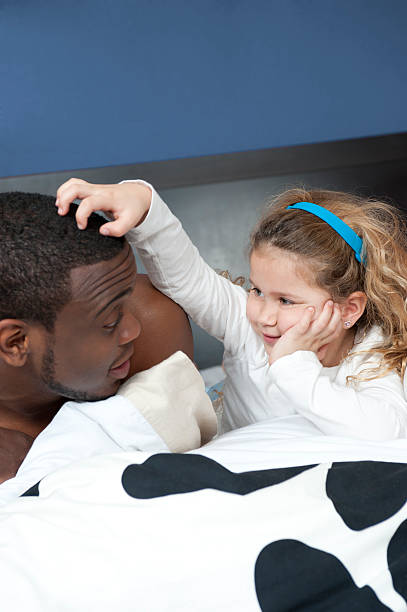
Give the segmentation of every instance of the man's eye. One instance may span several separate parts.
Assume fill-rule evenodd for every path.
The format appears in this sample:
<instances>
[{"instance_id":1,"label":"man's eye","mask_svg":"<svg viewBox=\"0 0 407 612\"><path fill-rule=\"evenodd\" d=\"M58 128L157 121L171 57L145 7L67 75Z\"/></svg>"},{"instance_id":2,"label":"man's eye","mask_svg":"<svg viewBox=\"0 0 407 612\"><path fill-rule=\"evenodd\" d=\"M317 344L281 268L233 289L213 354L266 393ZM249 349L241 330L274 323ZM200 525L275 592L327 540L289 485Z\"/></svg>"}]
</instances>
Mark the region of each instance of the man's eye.
<instances>
[{"instance_id":1,"label":"man's eye","mask_svg":"<svg viewBox=\"0 0 407 612\"><path fill-rule=\"evenodd\" d=\"M124 313L120 312L117 319L112 323L106 324L103 327L108 330L111 331L115 329L119 324L122 319Z\"/></svg>"},{"instance_id":2,"label":"man's eye","mask_svg":"<svg viewBox=\"0 0 407 612\"><path fill-rule=\"evenodd\" d=\"M259 297L263 296L263 294L258 288L254 287L253 287L248 291L257 297Z\"/></svg>"}]
</instances>

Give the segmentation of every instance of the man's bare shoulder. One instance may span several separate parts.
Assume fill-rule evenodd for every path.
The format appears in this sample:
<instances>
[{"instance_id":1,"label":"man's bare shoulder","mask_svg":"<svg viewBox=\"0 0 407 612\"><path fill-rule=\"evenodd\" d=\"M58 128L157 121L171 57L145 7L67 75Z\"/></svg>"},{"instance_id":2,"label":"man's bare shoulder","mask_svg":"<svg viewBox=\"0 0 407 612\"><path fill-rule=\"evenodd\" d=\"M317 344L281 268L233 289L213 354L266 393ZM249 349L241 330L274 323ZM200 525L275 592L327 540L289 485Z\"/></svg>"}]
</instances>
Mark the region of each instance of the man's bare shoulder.
<instances>
[{"instance_id":1,"label":"man's bare shoulder","mask_svg":"<svg viewBox=\"0 0 407 612\"><path fill-rule=\"evenodd\" d=\"M34 440L32 437L22 432L2 427L0 427L0 483L14 477L32 445Z\"/></svg>"},{"instance_id":2,"label":"man's bare shoulder","mask_svg":"<svg viewBox=\"0 0 407 612\"><path fill-rule=\"evenodd\" d=\"M179 350L184 352L193 361L193 338L190 324L187 316L180 306L163 294L152 285L147 275L143 274L138 274L135 288L131 297L133 312L140 322L141 326L141 332L139 336L134 342L134 353L131 359L131 370L130 375L153 366L167 358Z\"/></svg>"}]
</instances>

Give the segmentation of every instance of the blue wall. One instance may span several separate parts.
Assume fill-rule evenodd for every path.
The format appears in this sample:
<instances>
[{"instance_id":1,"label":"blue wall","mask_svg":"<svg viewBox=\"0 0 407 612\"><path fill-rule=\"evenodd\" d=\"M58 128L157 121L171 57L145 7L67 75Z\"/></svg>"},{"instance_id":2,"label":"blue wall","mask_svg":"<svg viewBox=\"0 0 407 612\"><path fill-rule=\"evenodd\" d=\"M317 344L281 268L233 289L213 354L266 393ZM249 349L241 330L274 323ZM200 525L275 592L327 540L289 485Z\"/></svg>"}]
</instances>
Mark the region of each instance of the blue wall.
<instances>
[{"instance_id":1,"label":"blue wall","mask_svg":"<svg viewBox=\"0 0 407 612\"><path fill-rule=\"evenodd\" d=\"M405 0L105 0L0 0L0 130L0 176L132 163L385 134L407 130L406 28L407 4Z\"/></svg>"}]
</instances>

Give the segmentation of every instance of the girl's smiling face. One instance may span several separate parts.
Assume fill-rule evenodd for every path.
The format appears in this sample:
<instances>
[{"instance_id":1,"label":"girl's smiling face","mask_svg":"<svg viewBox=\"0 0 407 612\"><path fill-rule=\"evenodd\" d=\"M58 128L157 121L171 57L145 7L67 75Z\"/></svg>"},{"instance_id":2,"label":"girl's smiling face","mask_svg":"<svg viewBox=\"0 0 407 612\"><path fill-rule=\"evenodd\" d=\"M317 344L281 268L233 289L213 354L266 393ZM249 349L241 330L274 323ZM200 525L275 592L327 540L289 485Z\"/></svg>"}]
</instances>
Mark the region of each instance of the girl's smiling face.
<instances>
[{"instance_id":1,"label":"girl's smiling face","mask_svg":"<svg viewBox=\"0 0 407 612\"><path fill-rule=\"evenodd\" d=\"M312 271L306 264L299 265L294 256L287 252L277 248L267 246L253 251L250 260L250 277L251 287L247 303L246 314L254 330L261 338L266 346L273 345L286 331L297 323L302 315L305 308L312 305L315 309L315 316L319 315L324 305L331 297L329 293L311 283Z\"/></svg>"}]
</instances>

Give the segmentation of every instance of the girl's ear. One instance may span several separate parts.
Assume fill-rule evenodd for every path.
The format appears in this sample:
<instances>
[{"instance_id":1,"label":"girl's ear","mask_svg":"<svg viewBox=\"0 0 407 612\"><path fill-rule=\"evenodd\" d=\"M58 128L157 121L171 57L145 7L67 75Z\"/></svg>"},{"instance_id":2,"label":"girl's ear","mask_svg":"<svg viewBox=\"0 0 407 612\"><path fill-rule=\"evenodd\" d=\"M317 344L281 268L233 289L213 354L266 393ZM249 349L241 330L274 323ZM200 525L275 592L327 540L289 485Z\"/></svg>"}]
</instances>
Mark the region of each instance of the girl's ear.
<instances>
[{"instance_id":1,"label":"girl's ear","mask_svg":"<svg viewBox=\"0 0 407 612\"><path fill-rule=\"evenodd\" d=\"M365 293L361 291L358 291L351 294L347 297L345 301L340 304L340 308L344 327L349 328L353 326L360 318L364 313L367 301L367 297Z\"/></svg>"},{"instance_id":2,"label":"girl's ear","mask_svg":"<svg viewBox=\"0 0 407 612\"><path fill-rule=\"evenodd\" d=\"M29 351L29 344L28 325L22 321L11 319L0 320L0 358L6 363L17 368L23 366L26 362Z\"/></svg>"}]
</instances>

